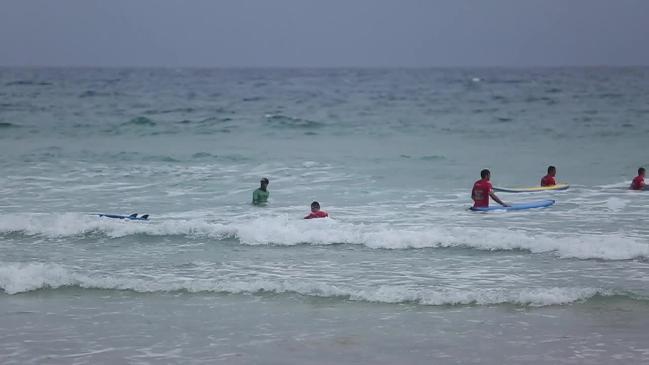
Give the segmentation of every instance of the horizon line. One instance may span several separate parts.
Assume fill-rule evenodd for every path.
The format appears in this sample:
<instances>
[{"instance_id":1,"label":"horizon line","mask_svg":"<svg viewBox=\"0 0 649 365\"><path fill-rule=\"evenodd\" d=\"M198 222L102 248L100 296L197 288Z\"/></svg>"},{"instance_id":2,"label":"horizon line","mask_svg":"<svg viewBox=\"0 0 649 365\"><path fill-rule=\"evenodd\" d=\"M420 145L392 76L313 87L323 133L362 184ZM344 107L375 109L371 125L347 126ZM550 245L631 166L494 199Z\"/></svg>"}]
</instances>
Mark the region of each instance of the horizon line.
<instances>
[{"instance_id":1,"label":"horizon line","mask_svg":"<svg viewBox=\"0 0 649 365\"><path fill-rule=\"evenodd\" d=\"M301 65L184 65L180 66L166 65L34 65L36 64L24 65L0 64L0 68L79 68L96 69L100 68L107 69L202 69L275 69L279 70L298 69L404 69L500 69L504 68L511 69L527 69L532 68L543 69L578 68L648 68L649 64L629 64L625 65L611 64L597 64L535 65L429 65L425 66L401 65L386 66L372 65L337 65L333 66L319 65L315 66Z\"/></svg>"}]
</instances>

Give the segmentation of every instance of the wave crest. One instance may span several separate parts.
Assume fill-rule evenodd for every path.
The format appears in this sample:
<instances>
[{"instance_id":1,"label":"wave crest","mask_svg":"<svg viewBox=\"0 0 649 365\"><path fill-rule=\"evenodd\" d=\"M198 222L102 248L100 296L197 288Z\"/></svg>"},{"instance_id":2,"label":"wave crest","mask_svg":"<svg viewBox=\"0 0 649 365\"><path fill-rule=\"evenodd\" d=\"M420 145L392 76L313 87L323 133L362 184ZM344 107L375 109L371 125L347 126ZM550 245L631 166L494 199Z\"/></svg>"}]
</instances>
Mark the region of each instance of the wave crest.
<instances>
[{"instance_id":1,"label":"wave crest","mask_svg":"<svg viewBox=\"0 0 649 365\"><path fill-rule=\"evenodd\" d=\"M342 285L338 286L320 282L301 279L287 280L249 280L225 281L217 279L192 279L184 278L145 279L129 277L79 273L57 264L47 263L0 263L0 287L6 294L15 294L44 289L52 289L74 287L85 289L128 290L141 293L182 291L192 293L261 294L265 293L284 294L294 294L317 297L338 298L346 300L396 304L401 303L409 303L423 305L483 305L506 304L537 306L560 305L587 300L596 296L610 296L614 294L604 290L593 288L552 287L547 288L493 289L478 288L470 289L456 289L444 288L418 289L389 286L370 287L360 289Z\"/></svg>"},{"instance_id":2,"label":"wave crest","mask_svg":"<svg viewBox=\"0 0 649 365\"><path fill-rule=\"evenodd\" d=\"M265 116L267 121L272 127L283 128L308 129L312 129L324 127L323 123L311 120L294 117L289 116L280 114L268 114Z\"/></svg>"},{"instance_id":3,"label":"wave crest","mask_svg":"<svg viewBox=\"0 0 649 365\"><path fill-rule=\"evenodd\" d=\"M41 214L0 216L0 236L14 234L54 237L69 237L91 235L101 235L113 238L135 235L166 236L208 237L219 240L233 239L247 245L281 245L290 246L304 244L322 245L339 244L356 244L375 249L467 248L486 251L503 250L524 250L533 253L553 253L563 258L619 260L649 258L649 243L619 234L593 235L585 234L563 235L537 233L500 228L464 228L431 226L407 227L393 226L387 223L357 224L347 223L329 219L317 221L306 221L285 215L271 218L242 219L238 222L224 223L211 222L204 219L166 219L157 221L154 216L150 222L130 222L69 213L59 215Z\"/></svg>"}]
</instances>

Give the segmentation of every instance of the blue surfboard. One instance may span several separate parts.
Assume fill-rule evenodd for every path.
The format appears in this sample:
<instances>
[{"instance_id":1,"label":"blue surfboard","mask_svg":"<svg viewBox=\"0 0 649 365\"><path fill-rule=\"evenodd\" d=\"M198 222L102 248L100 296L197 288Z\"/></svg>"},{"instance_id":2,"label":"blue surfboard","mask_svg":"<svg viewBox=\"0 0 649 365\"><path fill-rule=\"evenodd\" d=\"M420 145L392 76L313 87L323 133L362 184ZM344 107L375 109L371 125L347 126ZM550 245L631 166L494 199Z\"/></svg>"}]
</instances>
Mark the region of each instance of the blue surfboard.
<instances>
[{"instance_id":1,"label":"blue surfboard","mask_svg":"<svg viewBox=\"0 0 649 365\"><path fill-rule=\"evenodd\" d=\"M555 200L541 200L537 201L522 203L511 204L508 208L500 205L496 205L487 207L471 207L470 210L475 211L485 211L504 210L506 211L521 210L547 207L555 204Z\"/></svg>"},{"instance_id":2,"label":"blue surfboard","mask_svg":"<svg viewBox=\"0 0 649 365\"><path fill-rule=\"evenodd\" d=\"M103 217L116 219L137 220L148 220L149 215L145 214L140 216L136 213L127 216L123 215L109 214L96 214L100 217Z\"/></svg>"}]
</instances>

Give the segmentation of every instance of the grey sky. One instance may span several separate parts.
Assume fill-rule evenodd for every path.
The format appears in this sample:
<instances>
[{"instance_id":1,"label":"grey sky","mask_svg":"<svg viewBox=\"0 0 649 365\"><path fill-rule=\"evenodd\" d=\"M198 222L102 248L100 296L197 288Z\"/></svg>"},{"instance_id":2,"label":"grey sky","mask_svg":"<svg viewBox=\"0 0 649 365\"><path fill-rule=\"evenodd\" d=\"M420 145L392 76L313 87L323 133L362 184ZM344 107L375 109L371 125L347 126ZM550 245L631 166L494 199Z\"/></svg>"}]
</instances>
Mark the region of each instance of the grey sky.
<instances>
[{"instance_id":1,"label":"grey sky","mask_svg":"<svg viewBox=\"0 0 649 365\"><path fill-rule=\"evenodd\" d=\"M649 65L649 0L298 0L0 0L0 65L163 66L472 66L577 65Z\"/></svg>"}]
</instances>

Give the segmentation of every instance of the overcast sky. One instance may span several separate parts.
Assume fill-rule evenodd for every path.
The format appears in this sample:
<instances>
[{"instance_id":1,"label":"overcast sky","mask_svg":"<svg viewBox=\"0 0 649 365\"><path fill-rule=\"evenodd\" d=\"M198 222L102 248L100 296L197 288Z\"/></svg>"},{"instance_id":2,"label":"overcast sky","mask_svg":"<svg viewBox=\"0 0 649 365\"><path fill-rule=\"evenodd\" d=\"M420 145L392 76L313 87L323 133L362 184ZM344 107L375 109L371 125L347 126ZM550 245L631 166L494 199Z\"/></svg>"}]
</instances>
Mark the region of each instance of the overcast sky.
<instances>
[{"instance_id":1,"label":"overcast sky","mask_svg":"<svg viewBox=\"0 0 649 365\"><path fill-rule=\"evenodd\" d=\"M111 66L309 66L510 66L549 65L649 65L649 0L309 0L0 0L0 65Z\"/></svg>"}]
</instances>

